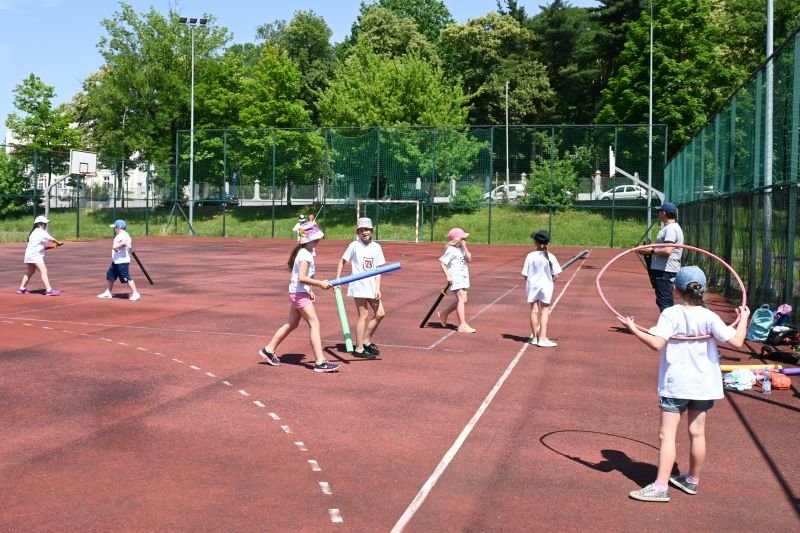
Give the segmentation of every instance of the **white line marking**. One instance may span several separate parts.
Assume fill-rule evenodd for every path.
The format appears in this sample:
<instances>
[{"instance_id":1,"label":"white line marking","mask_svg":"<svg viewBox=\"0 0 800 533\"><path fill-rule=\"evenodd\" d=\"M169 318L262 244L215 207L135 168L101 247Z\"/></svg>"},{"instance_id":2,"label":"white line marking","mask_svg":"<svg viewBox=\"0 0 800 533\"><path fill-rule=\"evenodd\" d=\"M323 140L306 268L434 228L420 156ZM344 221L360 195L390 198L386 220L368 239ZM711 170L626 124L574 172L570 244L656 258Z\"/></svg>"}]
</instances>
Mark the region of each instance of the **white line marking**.
<instances>
[{"instance_id":1,"label":"white line marking","mask_svg":"<svg viewBox=\"0 0 800 533\"><path fill-rule=\"evenodd\" d=\"M194 365L190 365L190 368L197 371L201 370L201 368Z\"/></svg>"},{"instance_id":2,"label":"white line marking","mask_svg":"<svg viewBox=\"0 0 800 533\"><path fill-rule=\"evenodd\" d=\"M470 317L469 321L472 322L476 318L486 311L495 304L504 298L519 286L515 284L515 285L493 301L486 305L474 315ZM428 349L433 349L438 345L443 342L451 336L457 333L457 330L453 330L429 346Z\"/></svg>"},{"instance_id":3,"label":"white line marking","mask_svg":"<svg viewBox=\"0 0 800 533\"><path fill-rule=\"evenodd\" d=\"M142 347L137 347L137 350L144 351L150 351L146 348Z\"/></svg>"},{"instance_id":4,"label":"white line marking","mask_svg":"<svg viewBox=\"0 0 800 533\"><path fill-rule=\"evenodd\" d=\"M333 494L331 489L329 483L324 481L320 481L319 484L321 490L323 494L327 495L331 495Z\"/></svg>"},{"instance_id":5,"label":"white line marking","mask_svg":"<svg viewBox=\"0 0 800 533\"><path fill-rule=\"evenodd\" d=\"M525 343L513 359L461 433L439 463L432 474L424 484L414 499L392 529L392 533L400 533L418 510L459 450L510 374L519 361L529 345Z\"/></svg>"},{"instance_id":6,"label":"white line marking","mask_svg":"<svg viewBox=\"0 0 800 533\"><path fill-rule=\"evenodd\" d=\"M302 441L297 441L293 443L298 447L299 451L307 452L308 450Z\"/></svg>"},{"instance_id":7,"label":"white line marking","mask_svg":"<svg viewBox=\"0 0 800 533\"><path fill-rule=\"evenodd\" d=\"M271 412L267 414L274 420L280 420L280 417L275 413Z\"/></svg>"},{"instance_id":8,"label":"white line marking","mask_svg":"<svg viewBox=\"0 0 800 533\"><path fill-rule=\"evenodd\" d=\"M340 513L339 509L338 509L333 508L328 510L331 520L331 522L336 523L342 523L343 519Z\"/></svg>"},{"instance_id":9,"label":"white line marking","mask_svg":"<svg viewBox=\"0 0 800 533\"><path fill-rule=\"evenodd\" d=\"M173 361L180 363L185 363L181 360L176 358L172 358Z\"/></svg>"},{"instance_id":10,"label":"white line marking","mask_svg":"<svg viewBox=\"0 0 800 533\"><path fill-rule=\"evenodd\" d=\"M253 403L257 406L261 408L263 408L266 406L262 402L258 400L254 400Z\"/></svg>"},{"instance_id":11,"label":"white line marking","mask_svg":"<svg viewBox=\"0 0 800 533\"><path fill-rule=\"evenodd\" d=\"M245 397L250 396L250 394L243 389L240 389L238 392Z\"/></svg>"},{"instance_id":12,"label":"white line marking","mask_svg":"<svg viewBox=\"0 0 800 533\"><path fill-rule=\"evenodd\" d=\"M31 324L27 323L23 323L23 326L31 327Z\"/></svg>"},{"instance_id":13,"label":"white line marking","mask_svg":"<svg viewBox=\"0 0 800 533\"><path fill-rule=\"evenodd\" d=\"M112 340L108 338L101 337L100 340L102 340L107 342L111 342Z\"/></svg>"},{"instance_id":14,"label":"white line marking","mask_svg":"<svg viewBox=\"0 0 800 533\"><path fill-rule=\"evenodd\" d=\"M62 330L64 333L73 334L74 332L67 330Z\"/></svg>"},{"instance_id":15,"label":"white line marking","mask_svg":"<svg viewBox=\"0 0 800 533\"><path fill-rule=\"evenodd\" d=\"M289 434L293 433L292 432L291 428L287 425L282 425L281 428L285 433Z\"/></svg>"},{"instance_id":16,"label":"white line marking","mask_svg":"<svg viewBox=\"0 0 800 533\"><path fill-rule=\"evenodd\" d=\"M81 336L85 336L87 337L92 336L86 333L81 333Z\"/></svg>"},{"instance_id":17,"label":"white line marking","mask_svg":"<svg viewBox=\"0 0 800 533\"><path fill-rule=\"evenodd\" d=\"M123 342L119 342L116 344L120 345L127 346L127 343Z\"/></svg>"},{"instance_id":18,"label":"white line marking","mask_svg":"<svg viewBox=\"0 0 800 533\"><path fill-rule=\"evenodd\" d=\"M213 378L217 377L216 375L211 372L206 372L206 375Z\"/></svg>"},{"instance_id":19,"label":"white line marking","mask_svg":"<svg viewBox=\"0 0 800 533\"><path fill-rule=\"evenodd\" d=\"M223 383L223 384L227 386L232 386L232 385L229 381L225 380L221 382Z\"/></svg>"},{"instance_id":20,"label":"white line marking","mask_svg":"<svg viewBox=\"0 0 800 533\"><path fill-rule=\"evenodd\" d=\"M310 459L308 462L312 470L312 471L319 472L322 470L316 460Z\"/></svg>"},{"instance_id":21,"label":"white line marking","mask_svg":"<svg viewBox=\"0 0 800 533\"><path fill-rule=\"evenodd\" d=\"M43 326L43 329L49 330L53 330L54 328L49 327L45 326Z\"/></svg>"},{"instance_id":22,"label":"white line marking","mask_svg":"<svg viewBox=\"0 0 800 533\"><path fill-rule=\"evenodd\" d=\"M154 355L164 356L165 355L159 352L154 352Z\"/></svg>"}]
</instances>

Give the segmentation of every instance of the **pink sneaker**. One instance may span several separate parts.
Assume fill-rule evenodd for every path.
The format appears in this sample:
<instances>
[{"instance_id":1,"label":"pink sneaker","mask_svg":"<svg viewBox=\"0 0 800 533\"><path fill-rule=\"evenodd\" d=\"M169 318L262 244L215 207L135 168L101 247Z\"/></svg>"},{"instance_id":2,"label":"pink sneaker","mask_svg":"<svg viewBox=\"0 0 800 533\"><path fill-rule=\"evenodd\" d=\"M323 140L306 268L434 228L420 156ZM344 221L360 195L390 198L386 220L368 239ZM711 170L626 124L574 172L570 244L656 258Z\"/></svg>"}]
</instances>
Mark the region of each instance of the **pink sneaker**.
<instances>
[{"instance_id":1,"label":"pink sneaker","mask_svg":"<svg viewBox=\"0 0 800 533\"><path fill-rule=\"evenodd\" d=\"M18 288L16 292L18 294L24 294L28 293L27 289L22 288Z\"/></svg>"},{"instance_id":2,"label":"pink sneaker","mask_svg":"<svg viewBox=\"0 0 800 533\"><path fill-rule=\"evenodd\" d=\"M57 289L50 289L45 292L45 296L55 296L61 294L62 291Z\"/></svg>"}]
</instances>

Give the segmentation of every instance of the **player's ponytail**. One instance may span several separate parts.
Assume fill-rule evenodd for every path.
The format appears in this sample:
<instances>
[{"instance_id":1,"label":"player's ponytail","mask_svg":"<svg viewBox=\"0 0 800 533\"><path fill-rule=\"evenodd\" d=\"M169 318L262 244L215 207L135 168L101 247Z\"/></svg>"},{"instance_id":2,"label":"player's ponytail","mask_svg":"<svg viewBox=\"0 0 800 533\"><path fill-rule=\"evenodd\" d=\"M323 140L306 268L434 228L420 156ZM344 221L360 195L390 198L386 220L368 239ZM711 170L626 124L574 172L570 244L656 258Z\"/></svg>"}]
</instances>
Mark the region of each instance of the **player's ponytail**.
<instances>
[{"instance_id":1,"label":"player's ponytail","mask_svg":"<svg viewBox=\"0 0 800 533\"><path fill-rule=\"evenodd\" d=\"M552 264L548 251L548 246L550 238L549 233L544 230L540 230L530 235L534 240L540 247L540 248L544 253L549 265L551 278L554 276L554 272Z\"/></svg>"},{"instance_id":2,"label":"player's ponytail","mask_svg":"<svg viewBox=\"0 0 800 533\"><path fill-rule=\"evenodd\" d=\"M289 270L292 270L294 266L295 259L301 248L304 248L304 244L298 243L294 248L289 257L287 264Z\"/></svg>"},{"instance_id":3,"label":"player's ponytail","mask_svg":"<svg viewBox=\"0 0 800 533\"><path fill-rule=\"evenodd\" d=\"M705 307L703 296L705 292L703 285L698 282L691 282L687 284L686 289L682 293L683 299L687 304L695 306L701 306Z\"/></svg>"}]
</instances>

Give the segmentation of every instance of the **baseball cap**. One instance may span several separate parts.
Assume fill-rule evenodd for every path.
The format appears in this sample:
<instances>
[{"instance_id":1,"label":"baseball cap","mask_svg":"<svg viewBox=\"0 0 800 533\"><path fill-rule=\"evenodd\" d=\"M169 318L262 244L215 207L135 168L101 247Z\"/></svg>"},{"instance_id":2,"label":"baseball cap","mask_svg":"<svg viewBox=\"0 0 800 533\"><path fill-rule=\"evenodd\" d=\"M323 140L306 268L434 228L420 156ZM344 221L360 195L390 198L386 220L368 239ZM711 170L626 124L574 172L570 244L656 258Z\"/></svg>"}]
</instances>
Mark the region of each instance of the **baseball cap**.
<instances>
[{"instance_id":1,"label":"baseball cap","mask_svg":"<svg viewBox=\"0 0 800 533\"><path fill-rule=\"evenodd\" d=\"M678 210L675 204L670 202L666 202L655 208L658 211L662 211L668 214L674 215L678 215Z\"/></svg>"},{"instance_id":2,"label":"baseball cap","mask_svg":"<svg viewBox=\"0 0 800 533\"><path fill-rule=\"evenodd\" d=\"M448 240L465 239L469 237L469 233L465 232L462 228L452 228L448 234Z\"/></svg>"},{"instance_id":3,"label":"baseball cap","mask_svg":"<svg viewBox=\"0 0 800 533\"><path fill-rule=\"evenodd\" d=\"M550 240L550 237L548 232L544 230L540 230L531 234L531 238L536 241L544 244L548 244Z\"/></svg>"},{"instance_id":4,"label":"baseball cap","mask_svg":"<svg viewBox=\"0 0 800 533\"><path fill-rule=\"evenodd\" d=\"M323 233L315 222L307 222L302 224L298 230L299 238L299 242L303 244L318 240L324 237L324 233Z\"/></svg>"},{"instance_id":5,"label":"baseball cap","mask_svg":"<svg viewBox=\"0 0 800 533\"><path fill-rule=\"evenodd\" d=\"M357 220L357 229L364 228L374 229L373 228L373 224L371 219L367 217L362 217Z\"/></svg>"},{"instance_id":6,"label":"baseball cap","mask_svg":"<svg viewBox=\"0 0 800 533\"><path fill-rule=\"evenodd\" d=\"M305 215L301 214L300 216L299 214L298 221L301 223L305 221Z\"/></svg>"},{"instance_id":7,"label":"baseball cap","mask_svg":"<svg viewBox=\"0 0 800 533\"><path fill-rule=\"evenodd\" d=\"M701 285L701 290L705 290L707 281L704 273L698 266L686 266L681 268L680 268L676 275L672 280L675 286L681 291L685 291L689 283L696 282Z\"/></svg>"},{"instance_id":8,"label":"baseball cap","mask_svg":"<svg viewBox=\"0 0 800 533\"><path fill-rule=\"evenodd\" d=\"M44 216L40 215L36 217L34 221L34 224L45 223L45 224L49 223L49 220Z\"/></svg>"},{"instance_id":9,"label":"baseball cap","mask_svg":"<svg viewBox=\"0 0 800 533\"><path fill-rule=\"evenodd\" d=\"M125 221L121 219L117 219L110 227L115 228L126 229L127 225Z\"/></svg>"}]
</instances>

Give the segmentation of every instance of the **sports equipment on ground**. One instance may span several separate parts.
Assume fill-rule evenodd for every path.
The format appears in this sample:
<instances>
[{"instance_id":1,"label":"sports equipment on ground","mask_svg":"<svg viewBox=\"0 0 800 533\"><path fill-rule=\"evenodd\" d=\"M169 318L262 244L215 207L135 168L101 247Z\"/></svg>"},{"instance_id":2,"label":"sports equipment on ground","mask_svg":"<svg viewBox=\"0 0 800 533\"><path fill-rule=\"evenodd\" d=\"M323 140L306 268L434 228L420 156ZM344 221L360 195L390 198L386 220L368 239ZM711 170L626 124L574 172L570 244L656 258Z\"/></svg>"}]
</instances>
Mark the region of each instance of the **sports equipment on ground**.
<instances>
[{"instance_id":1,"label":"sports equipment on ground","mask_svg":"<svg viewBox=\"0 0 800 533\"><path fill-rule=\"evenodd\" d=\"M449 281L446 286L442 289L441 289L440 293L432 306L420 324L419 328L424 328L430 318L435 310L438 306L446 294L451 284Z\"/></svg>"}]
</instances>

